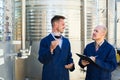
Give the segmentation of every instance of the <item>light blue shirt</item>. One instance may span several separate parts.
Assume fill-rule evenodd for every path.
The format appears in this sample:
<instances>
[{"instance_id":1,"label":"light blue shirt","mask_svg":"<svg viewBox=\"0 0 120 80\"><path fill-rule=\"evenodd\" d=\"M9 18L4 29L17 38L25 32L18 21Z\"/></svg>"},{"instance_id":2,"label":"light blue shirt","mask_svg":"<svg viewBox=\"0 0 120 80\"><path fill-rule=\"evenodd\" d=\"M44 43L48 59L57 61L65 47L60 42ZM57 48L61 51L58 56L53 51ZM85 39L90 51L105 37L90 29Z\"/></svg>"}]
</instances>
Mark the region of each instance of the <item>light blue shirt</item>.
<instances>
[{"instance_id":1,"label":"light blue shirt","mask_svg":"<svg viewBox=\"0 0 120 80\"><path fill-rule=\"evenodd\" d=\"M60 40L59 45L60 49L62 46L62 41L63 43L62 37L61 35L61 38L59 40ZM51 34L55 40L57 40L54 36L54 33L51 33Z\"/></svg>"}]
</instances>

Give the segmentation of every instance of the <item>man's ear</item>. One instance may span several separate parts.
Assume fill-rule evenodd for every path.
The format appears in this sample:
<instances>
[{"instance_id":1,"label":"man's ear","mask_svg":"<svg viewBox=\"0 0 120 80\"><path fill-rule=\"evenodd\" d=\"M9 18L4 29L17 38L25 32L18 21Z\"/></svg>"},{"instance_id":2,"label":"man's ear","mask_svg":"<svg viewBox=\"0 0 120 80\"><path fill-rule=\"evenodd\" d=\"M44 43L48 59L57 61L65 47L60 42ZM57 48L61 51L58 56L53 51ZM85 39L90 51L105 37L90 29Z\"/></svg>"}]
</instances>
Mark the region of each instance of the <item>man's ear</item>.
<instances>
[{"instance_id":1,"label":"man's ear","mask_svg":"<svg viewBox=\"0 0 120 80\"><path fill-rule=\"evenodd\" d=\"M58 26L58 22L54 22L54 25L57 26Z\"/></svg>"}]
</instances>

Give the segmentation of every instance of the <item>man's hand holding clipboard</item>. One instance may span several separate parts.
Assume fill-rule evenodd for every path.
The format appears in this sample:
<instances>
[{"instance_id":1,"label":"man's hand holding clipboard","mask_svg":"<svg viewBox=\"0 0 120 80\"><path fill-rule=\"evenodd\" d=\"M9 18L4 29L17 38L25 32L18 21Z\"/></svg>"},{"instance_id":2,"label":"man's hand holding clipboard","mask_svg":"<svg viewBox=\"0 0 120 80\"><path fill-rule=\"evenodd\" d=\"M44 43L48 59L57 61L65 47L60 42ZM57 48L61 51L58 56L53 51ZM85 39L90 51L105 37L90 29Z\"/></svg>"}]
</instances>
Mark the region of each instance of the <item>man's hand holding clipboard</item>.
<instances>
[{"instance_id":1,"label":"man's hand holding clipboard","mask_svg":"<svg viewBox=\"0 0 120 80\"><path fill-rule=\"evenodd\" d=\"M95 64L95 62L94 57L88 57L88 56L76 53L76 55L80 57L82 61L82 64L85 66L91 63Z\"/></svg>"},{"instance_id":2,"label":"man's hand holding clipboard","mask_svg":"<svg viewBox=\"0 0 120 80\"><path fill-rule=\"evenodd\" d=\"M93 60L89 57L88 57L85 55L80 54L76 53L77 57L78 56L83 60L85 60L91 63L93 63Z\"/></svg>"}]
</instances>

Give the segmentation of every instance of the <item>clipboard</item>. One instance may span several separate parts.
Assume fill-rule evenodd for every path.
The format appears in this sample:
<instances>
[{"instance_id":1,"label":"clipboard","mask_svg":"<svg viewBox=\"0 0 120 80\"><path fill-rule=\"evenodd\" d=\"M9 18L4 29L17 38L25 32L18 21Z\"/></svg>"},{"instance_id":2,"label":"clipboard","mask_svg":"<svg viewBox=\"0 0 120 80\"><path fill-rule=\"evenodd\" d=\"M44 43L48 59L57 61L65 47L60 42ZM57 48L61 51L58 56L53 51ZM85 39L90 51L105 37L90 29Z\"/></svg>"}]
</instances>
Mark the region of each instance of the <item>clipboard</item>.
<instances>
[{"instance_id":1,"label":"clipboard","mask_svg":"<svg viewBox=\"0 0 120 80\"><path fill-rule=\"evenodd\" d=\"M76 53L77 57L78 56L83 60L85 60L91 63L94 63L90 58L85 55L80 54Z\"/></svg>"}]
</instances>

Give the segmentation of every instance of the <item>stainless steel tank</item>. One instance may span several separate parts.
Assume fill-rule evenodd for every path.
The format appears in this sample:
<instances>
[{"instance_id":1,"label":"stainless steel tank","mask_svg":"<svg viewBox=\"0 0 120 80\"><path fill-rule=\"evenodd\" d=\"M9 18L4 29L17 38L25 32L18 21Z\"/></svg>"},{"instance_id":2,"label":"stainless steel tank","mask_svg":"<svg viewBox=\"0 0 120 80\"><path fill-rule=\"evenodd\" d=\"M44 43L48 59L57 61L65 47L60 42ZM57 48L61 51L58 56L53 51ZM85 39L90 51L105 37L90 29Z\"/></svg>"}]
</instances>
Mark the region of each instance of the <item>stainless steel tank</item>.
<instances>
[{"instance_id":1,"label":"stainless steel tank","mask_svg":"<svg viewBox=\"0 0 120 80\"><path fill-rule=\"evenodd\" d=\"M0 80L14 80L14 70L15 72L14 67L15 59L11 57L8 56L13 52L12 37L12 16L13 18L12 13L11 6L8 5L12 4L11 0L9 0L9 4L8 2L4 0L0 0Z\"/></svg>"},{"instance_id":2,"label":"stainless steel tank","mask_svg":"<svg viewBox=\"0 0 120 80\"><path fill-rule=\"evenodd\" d=\"M51 32L51 25L50 21L53 16L56 15L62 15L66 17L66 28L64 33L62 34L66 37L70 39L72 47L72 51L73 53L78 52L80 52L80 31L80 0L59 0L21 0L15 0L15 21L15 25L13 31L13 40L20 41L20 44L23 44L21 45L16 45L15 50L18 51L23 47L25 46L25 48L29 47L30 40L32 40L32 48L31 55L27 58L23 60L19 59L16 60L15 69L15 79L18 80L24 80L22 79L31 80L41 80L42 70L42 65L38 60L38 55L39 43L42 38L47 35ZM75 72L71 74L71 79L78 79L79 76L74 76L77 73L79 75L79 68L77 68ZM77 59L74 61L78 61L78 57L76 58L77 57L73 54L74 59ZM22 65L20 66L19 67L19 62ZM25 34L24 35L21 33L25 32ZM25 14L23 13L24 11L25 13ZM24 26L24 30L23 28ZM25 44L24 42L25 40Z\"/></svg>"},{"instance_id":3,"label":"stainless steel tank","mask_svg":"<svg viewBox=\"0 0 120 80\"><path fill-rule=\"evenodd\" d=\"M73 53L80 52L80 19L80 0L26 0L26 39L27 41L25 42L29 42L29 40L32 40L32 51L31 56L29 56L27 60L24 62L26 62L25 69L26 74L26 78L32 80L41 80L42 70L42 64L40 64L38 60L37 61L38 55L39 43L41 39L42 38L47 35L51 32L51 22L50 24L51 18L55 15L62 15L66 17L66 28L64 33L62 34L69 38L72 43L72 49ZM71 78L71 79L75 79L79 76L74 77L74 73L72 73ZM77 57L73 54L74 58ZM79 70L77 72L79 75ZM27 43L26 45L28 45Z\"/></svg>"}]
</instances>

